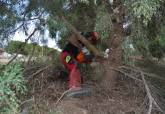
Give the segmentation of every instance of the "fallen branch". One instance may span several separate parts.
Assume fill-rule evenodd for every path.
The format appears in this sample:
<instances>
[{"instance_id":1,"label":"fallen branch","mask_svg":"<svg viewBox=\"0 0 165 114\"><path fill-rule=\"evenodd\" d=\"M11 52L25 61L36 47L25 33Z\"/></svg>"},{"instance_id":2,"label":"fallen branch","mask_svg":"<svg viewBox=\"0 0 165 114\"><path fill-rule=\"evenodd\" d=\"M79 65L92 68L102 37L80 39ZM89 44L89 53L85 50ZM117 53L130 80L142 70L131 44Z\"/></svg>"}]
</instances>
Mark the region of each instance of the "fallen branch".
<instances>
[{"instance_id":1,"label":"fallen branch","mask_svg":"<svg viewBox=\"0 0 165 114\"><path fill-rule=\"evenodd\" d=\"M40 69L34 73L29 77L28 76L28 80L34 78L34 77L42 72L52 66L53 65L47 65L47 66L41 69Z\"/></svg>"},{"instance_id":2,"label":"fallen branch","mask_svg":"<svg viewBox=\"0 0 165 114\"><path fill-rule=\"evenodd\" d=\"M141 72L142 79L145 86L146 91L147 93L147 95L149 99L149 108L147 114L151 114L153 102L154 104L159 110L159 111L163 112L161 108L159 106L155 100L152 96L148 85L147 84L145 79L144 76L143 72Z\"/></svg>"},{"instance_id":3,"label":"fallen branch","mask_svg":"<svg viewBox=\"0 0 165 114\"><path fill-rule=\"evenodd\" d=\"M132 67L126 66L120 66L119 68L121 69L122 68L126 69L131 70L138 73L142 72L143 74L149 77L156 78L160 80L161 80L165 81L165 78L163 78L159 76L152 73L148 73L138 69L141 69L137 67L130 68Z\"/></svg>"},{"instance_id":4,"label":"fallen branch","mask_svg":"<svg viewBox=\"0 0 165 114\"><path fill-rule=\"evenodd\" d=\"M127 73L121 70L111 67L109 68L116 71L117 71L125 75L125 76L129 76L128 77L138 81L141 82L143 81L139 79L134 77Z\"/></svg>"},{"instance_id":5,"label":"fallen branch","mask_svg":"<svg viewBox=\"0 0 165 114\"><path fill-rule=\"evenodd\" d=\"M30 66L29 68L25 68L23 72L27 72L28 71L36 68L40 68L40 66L32 66L34 67Z\"/></svg>"},{"instance_id":6,"label":"fallen branch","mask_svg":"<svg viewBox=\"0 0 165 114\"><path fill-rule=\"evenodd\" d=\"M144 77L144 74L141 72L142 79L145 86L146 92L149 99L149 108L147 112L147 114L151 114L152 110L153 99L149 88Z\"/></svg>"},{"instance_id":7,"label":"fallen branch","mask_svg":"<svg viewBox=\"0 0 165 114\"><path fill-rule=\"evenodd\" d=\"M155 106L159 109L159 111L163 112L163 111L160 107L155 100L154 98L153 101L153 102Z\"/></svg>"},{"instance_id":8,"label":"fallen branch","mask_svg":"<svg viewBox=\"0 0 165 114\"><path fill-rule=\"evenodd\" d=\"M57 107L60 102L63 98L70 90L66 90L66 92L65 90L56 102L55 105L55 109Z\"/></svg>"},{"instance_id":9,"label":"fallen branch","mask_svg":"<svg viewBox=\"0 0 165 114\"><path fill-rule=\"evenodd\" d=\"M143 75L147 74L139 69L135 69L127 67L129 68L129 70L135 71L133 72L139 73L142 79L142 80L132 76L132 75L129 74L124 71L122 71L122 70L111 67L109 68L116 71L117 71L125 75L125 76L129 76L128 77L138 81L140 82L144 82L143 83L145 87L146 92L149 99L149 108L147 112L147 114L151 114L153 107L153 103L159 110L159 111L163 112L163 111L152 96L151 92L147 83L145 79L145 76ZM128 68L123 66L121 67L118 68Z\"/></svg>"},{"instance_id":10,"label":"fallen branch","mask_svg":"<svg viewBox=\"0 0 165 114\"><path fill-rule=\"evenodd\" d=\"M24 101L19 105L21 106L28 102L34 101L34 97L32 98Z\"/></svg>"}]
</instances>

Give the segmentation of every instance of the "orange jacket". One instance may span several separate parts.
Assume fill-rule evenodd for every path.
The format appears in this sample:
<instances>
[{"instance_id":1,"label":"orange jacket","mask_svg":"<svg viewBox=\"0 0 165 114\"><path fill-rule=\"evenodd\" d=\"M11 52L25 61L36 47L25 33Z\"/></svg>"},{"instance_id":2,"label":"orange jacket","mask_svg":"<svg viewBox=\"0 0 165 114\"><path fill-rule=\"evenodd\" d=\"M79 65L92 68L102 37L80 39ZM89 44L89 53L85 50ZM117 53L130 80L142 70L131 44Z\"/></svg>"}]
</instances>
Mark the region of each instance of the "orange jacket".
<instances>
[{"instance_id":1,"label":"orange jacket","mask_svg":"<svg viewBox=\"0 0 165 114\"><path fill-rule=\"evenodd\" d=\"M88 58L87 58L85 54L81 51L77 56L76 59L78 62L79 63L91 63L92 61L92 56ZM89 54L89 56L90 56L90 55Z\"/></svg>"}]
</instances>

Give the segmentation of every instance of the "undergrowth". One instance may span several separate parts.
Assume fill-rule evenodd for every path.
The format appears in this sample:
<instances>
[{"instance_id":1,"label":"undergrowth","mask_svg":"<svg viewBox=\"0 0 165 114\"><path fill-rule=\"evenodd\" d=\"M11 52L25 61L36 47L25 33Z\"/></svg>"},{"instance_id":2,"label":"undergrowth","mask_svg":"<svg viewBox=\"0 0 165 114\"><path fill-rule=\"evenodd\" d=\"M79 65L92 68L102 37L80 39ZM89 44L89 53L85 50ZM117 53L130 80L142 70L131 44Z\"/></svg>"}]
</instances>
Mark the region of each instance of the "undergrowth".
<instances>
[{"instance_id":1,"label":"undergrowth","mask_svg":"<svg viewBox=\"0 0 165 114\"><path fill-rule=\"evenodd\" d=\"M25 81L23 77L23 69L21 65L19 64L12 64L7 66L6 66L4 70L0 72L0 113L7 114L13 114L18 113L19 109L19 106L20 100L18 96L19 95L24 94L26 92L26 88Z\"/></svg>"}]
</instances>

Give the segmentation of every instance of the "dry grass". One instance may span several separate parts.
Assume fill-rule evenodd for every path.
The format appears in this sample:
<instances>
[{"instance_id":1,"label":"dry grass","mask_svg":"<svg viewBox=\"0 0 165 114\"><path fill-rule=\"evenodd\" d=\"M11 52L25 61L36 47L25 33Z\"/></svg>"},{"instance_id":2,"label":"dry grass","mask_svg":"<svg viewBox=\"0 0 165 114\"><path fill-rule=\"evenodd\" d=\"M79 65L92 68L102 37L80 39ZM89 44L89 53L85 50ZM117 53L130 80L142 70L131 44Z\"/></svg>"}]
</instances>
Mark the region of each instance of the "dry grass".
<instances>
[{"instance_id":1,"label":"dry grass","mask_svg":"<svg viewBox=\"0 0 165 114\"><path fill-rule=\"evenodd\" d=\"M88 69L83 69L87 72L83 72L84 78L84 84L86 84L93 89L91 97L83 98L81 98L76 101L76 106L80 107L80 108L88 110L90 113L88 114L145 114L148 110L148 96L147 96L144 84L135 79L133 79L121 73L117 76L117 79L114 87L110 89L110 87L106 86L103 87L100 83L101 83L101 79L102 75L98 73L99 70L96 72L91 71L89 74L89 69L87 68ZM60 109L55 107L57 101L64 91L66 91L67 83L66 81L56 80L54 79L56 73L58 73L58 70L55 70L55 73L52 73L53 69L49 68L49 69L45 70L41 73L37 75L32 79L28 81L29 92L28 93L26 97L24 97L24 100L31 99L33 98L35 100L29 105L24 105L24 107L28 107L29 112L33 114L63 114L62 111L60 113ZM41 69L45 67L44 65L34 67L34 65L33 64L34 69L24 73L26 77L27 77ZM136 77L137 79L141 79L138 76L139 74L133 71L127 69L122 69L122 71L126 73ZM154 106L153 105L152 114L163 114ZM154 93L150 94L155 98ZM95 69L101 69L99 65L99 67ZM106 69L102 69L103 73ZM97 78L95 77L90 77L93 76L98 76ZM153 90L151 87L151 91ZM69 104L67 105L71 105L73 104Z\"/></svg>"}]
</instances>

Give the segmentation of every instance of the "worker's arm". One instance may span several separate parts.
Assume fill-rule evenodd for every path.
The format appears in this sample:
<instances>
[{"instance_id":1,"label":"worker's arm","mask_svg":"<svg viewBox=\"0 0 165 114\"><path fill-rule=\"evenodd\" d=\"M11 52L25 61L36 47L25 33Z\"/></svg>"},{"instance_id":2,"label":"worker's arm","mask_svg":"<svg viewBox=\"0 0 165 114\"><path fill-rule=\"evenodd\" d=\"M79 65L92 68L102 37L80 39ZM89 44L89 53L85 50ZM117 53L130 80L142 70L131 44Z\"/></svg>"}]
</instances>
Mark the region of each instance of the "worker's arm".
<instances>
[{"instance_id":1,"label":"worker's arm","mask_svg":"<svg viewBox=\"0 0 165 114\"><path fill-rule=\"evenodd\" d=\"M82 51L77 55L76 60L80 63L91 63L93 61L94 55L88 54L84 54Z\"/></svg>"}]
</instances>

